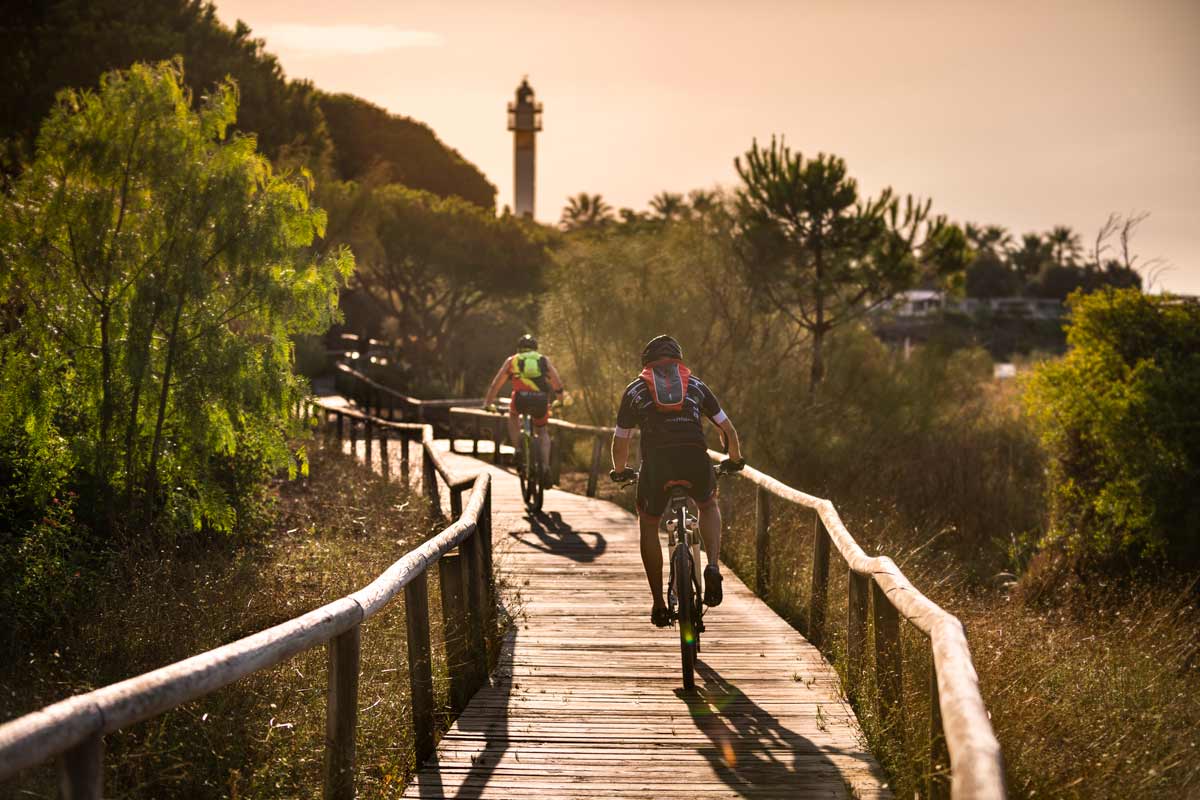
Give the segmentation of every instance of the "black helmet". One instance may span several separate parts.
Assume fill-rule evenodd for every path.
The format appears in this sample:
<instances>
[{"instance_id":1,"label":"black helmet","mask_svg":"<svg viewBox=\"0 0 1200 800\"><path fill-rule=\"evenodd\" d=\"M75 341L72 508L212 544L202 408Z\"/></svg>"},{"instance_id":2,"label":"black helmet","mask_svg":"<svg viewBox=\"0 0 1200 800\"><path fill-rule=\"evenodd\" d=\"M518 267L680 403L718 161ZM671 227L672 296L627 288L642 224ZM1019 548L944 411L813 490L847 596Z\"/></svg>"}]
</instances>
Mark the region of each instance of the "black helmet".
<instances>
[{"instance_id":1,"label":"black helmet","mask_svg":"<svg viewBox=\"0 0 1200 800\"><path fill-rule=\"evenodd\" d=\"M521 352L538 349L538 344L536 338L531 334L524 334L519 340L517 346L518 352Z\"/></svg>"},{"instance_id":2,"label":"black helmet","mask_svg":"<svg viewBox=\"0 0 1200 800\"><path fill-rule=\"evenodd\" d=\"M649 341L643 349L641 356L643 366L652 362L662 359L682 359L682 351L680 345L673 337L666 335L660 335Z\"/></svg>"}]
</instances>

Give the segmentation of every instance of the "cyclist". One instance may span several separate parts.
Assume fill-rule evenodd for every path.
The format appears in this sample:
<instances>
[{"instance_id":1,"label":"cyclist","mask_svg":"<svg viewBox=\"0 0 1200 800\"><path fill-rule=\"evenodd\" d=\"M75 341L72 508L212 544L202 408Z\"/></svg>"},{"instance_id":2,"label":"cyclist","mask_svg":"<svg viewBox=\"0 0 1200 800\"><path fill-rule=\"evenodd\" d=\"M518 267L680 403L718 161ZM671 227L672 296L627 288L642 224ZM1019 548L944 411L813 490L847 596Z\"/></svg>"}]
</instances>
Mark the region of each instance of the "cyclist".
<instances>
[{"instance_id":1,"label":"cyclist","mask_svg":"<svg viewBox=\"0 0 1200 800\"><path fill-rule=\"evenodd\" d=\"M664 599L662 574L663 558L658 536L659 521L667 503L666 482L674 480L688 481L688 494L698 502L700 530L708 562L703 574L705 605L718 606L723 598L719 559L722 520L716 500L716 474L709 459L701 419L707 417L722 430L729 447L729 459L722 464L722 471L737 471L744 467L738 434L712 391L683 364L681 347L674 338L662 334L647 343L641 355L643 373L626 388L621 399L612 446L613 475L618 479L632 475L626 470L630 438L635 427L641 429L642 466L637 492L641 556L653 599L651 621L660 628L671 623Z\"/></svg>"},{"instance_id":2,"label":"cyclist","mask_svg":"<svg viewBox=\"0 0 1200 800\"><path fill-rule=\"evenodd\" d=\"M552 393L562 396L564 392L563 384L556 369L547 357L537 352L538 344L534 336L526 334L518 341L516 353L506 359L490 385L484 403L484 407L492 407L501 388L507 380L511 383L511 400L507 424L510 442L514 448L519 448L520 433L519 414L526 413L532 417L539 461L544 468L548 464L551 446L550 438L546 431Z\"/></svg>"}]
</instances>

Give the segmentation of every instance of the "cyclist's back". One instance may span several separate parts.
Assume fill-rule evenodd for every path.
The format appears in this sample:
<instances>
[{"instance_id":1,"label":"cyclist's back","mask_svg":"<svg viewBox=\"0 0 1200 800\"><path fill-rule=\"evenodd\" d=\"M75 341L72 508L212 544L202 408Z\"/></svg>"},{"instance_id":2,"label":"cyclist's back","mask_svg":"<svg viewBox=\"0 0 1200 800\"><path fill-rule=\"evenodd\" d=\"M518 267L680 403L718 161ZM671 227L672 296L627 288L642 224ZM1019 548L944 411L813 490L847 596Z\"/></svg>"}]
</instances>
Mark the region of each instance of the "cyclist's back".
<instances>
[{"instance_id":1,"label":"cyclist's back","mask_svg":"<svg viewBox=\"0 0 1200 800\"><path fill-rule=\"evenodd\" d=\"M621 400L613 443L614 472L623 472L628 458L628 441L636 427L642 432L642 466L638 483L637 502L642 534L642 555L655 604L651 615L656 624L662 624L664 606L661 593L661 551L657 537L658 523L668 502L668 481L684 481L689 495L699 504L701 532L709 562L704 574L706 603L713 606L721 602L721 578L718 565L721 521L716 505L716 475L708 456L702 420L706 416L721 429L730 446L731 463L741 465L740 446L735 429L713 392L683 364L681 346L670 336L659 336L649 342L642 352L643 373L626 387Z\"/></svg>"}]
</instances>

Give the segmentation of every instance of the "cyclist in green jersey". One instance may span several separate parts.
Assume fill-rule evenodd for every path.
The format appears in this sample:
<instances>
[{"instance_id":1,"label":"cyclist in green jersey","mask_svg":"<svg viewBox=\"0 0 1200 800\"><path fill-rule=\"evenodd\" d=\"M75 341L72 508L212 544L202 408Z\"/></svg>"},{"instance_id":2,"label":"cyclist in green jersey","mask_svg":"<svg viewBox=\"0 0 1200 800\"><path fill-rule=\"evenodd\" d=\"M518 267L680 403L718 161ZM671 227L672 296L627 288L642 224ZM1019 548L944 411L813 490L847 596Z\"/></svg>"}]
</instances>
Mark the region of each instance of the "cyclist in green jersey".
<instances>
[{"instance_id":1,"label":"cyclist in green jersey","mask_svg":"<svg viewBox=\"0 0 1200 800\"><path fill-rule=\"evenodd\" d=\"M539 457L543 466L548 466L551 446L550 438L546 430L550 414L549 407L554 395L561 398L565 390L558 373L548 357L538 352L538 341L529 333L519 339L516 353L506 359L489 387L484 404L486 408L494 403L504 383L509 382L511 386L511 399L507 424L510 442L514 448L519 447L520 434L519 415L526 412L532 418Z\"/></svg>"}]
</instances>

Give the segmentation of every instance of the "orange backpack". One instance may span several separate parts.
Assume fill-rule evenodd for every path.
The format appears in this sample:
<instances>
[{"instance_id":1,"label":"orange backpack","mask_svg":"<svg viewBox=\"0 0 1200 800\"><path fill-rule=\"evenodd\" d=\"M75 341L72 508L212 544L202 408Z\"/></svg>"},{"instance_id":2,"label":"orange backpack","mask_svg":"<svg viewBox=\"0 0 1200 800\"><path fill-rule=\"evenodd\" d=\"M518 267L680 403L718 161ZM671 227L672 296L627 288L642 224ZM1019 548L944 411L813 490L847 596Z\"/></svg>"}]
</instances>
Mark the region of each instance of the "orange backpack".
<instances>
[{"instance_id":1,"label":"orange backpack","mask_svg":"<svg viewBox=\"0 0 1200 800\"><path fill-rule=\"evenodd\" d=\"M647 385L654 403L658 411L665 413L681 411L687 394L688 383L691 372L679 359L661 359L645 366L640 376Z\"/></svg>"}]
</instances>

